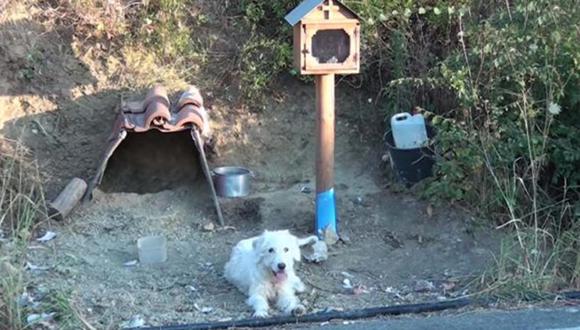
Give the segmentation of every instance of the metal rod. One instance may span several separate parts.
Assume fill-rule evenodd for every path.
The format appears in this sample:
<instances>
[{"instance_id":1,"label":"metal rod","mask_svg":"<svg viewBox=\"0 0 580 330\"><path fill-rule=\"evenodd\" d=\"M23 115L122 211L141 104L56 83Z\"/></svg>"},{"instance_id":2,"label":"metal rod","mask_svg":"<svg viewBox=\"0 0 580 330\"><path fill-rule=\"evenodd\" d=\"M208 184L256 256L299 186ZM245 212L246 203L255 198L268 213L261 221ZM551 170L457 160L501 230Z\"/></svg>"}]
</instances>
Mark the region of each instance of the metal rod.
<instances>
[{"instance_id":1,"label":"metal rod","mask_svg":"<svg viewBox=\"0 0 580 330\"><path fill-rule=\"evenodd\" d=\"M225 224L221 209L214 185L204 149L204 143L198 130L195 127L191 132L193 138L200 155L202 167L202 169L210 186L211 191L214 204L218 218L219 223L222 227L226 225Z\"/></svg>"}]
</instances>

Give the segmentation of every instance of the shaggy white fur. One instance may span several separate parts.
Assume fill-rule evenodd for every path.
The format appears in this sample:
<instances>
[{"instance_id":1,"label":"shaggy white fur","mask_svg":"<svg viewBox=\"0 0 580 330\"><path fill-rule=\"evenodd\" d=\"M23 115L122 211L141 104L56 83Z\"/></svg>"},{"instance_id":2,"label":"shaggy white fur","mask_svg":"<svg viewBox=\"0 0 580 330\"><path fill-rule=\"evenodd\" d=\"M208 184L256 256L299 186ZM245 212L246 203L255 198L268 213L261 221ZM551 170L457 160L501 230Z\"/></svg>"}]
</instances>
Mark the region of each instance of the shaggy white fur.
<instances>
[{"instance_id":1,"label":"shaggy white fur","mask_svg":"<svg viewBox=\"0 0 580 330\"><path fill-rule=\"evenodd\" d=\"M240 241L233 249L230 259L225 266L225 276L227 280L237 287L240 291L248 296L247 302L254 310L254 317L268 317L269 302L274 303L279 310L286 314L302 315L306 310L297 297L296 293L304 292L305 286L295 273L293 264L301 260L300 246L314 243L318 241L317 236L312 236L302 239L295 237L287 230L282 231L265 231L262 235Z\"/></svg>"}]
</instances>

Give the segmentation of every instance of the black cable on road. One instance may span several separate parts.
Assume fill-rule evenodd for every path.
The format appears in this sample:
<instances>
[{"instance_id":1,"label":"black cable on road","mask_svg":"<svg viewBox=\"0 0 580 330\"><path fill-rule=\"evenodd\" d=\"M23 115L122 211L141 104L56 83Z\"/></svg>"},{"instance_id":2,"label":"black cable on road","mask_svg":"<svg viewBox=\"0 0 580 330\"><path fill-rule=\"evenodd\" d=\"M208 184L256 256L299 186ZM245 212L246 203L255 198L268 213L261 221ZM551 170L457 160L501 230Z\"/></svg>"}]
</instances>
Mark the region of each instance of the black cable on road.
<instances>
[{"instance_id":1,"label":"black cable on road","mask_svg":"<svg viewBox=\"0 0 580 330\"><path fill-rule=\"evenodd\" d=\"M141 328L133 328L128 330L208 330L238 328L258 328L276 326L290 324L325 322L333 320L349 320L373 318L378 316L412 314L435 312L452 309L457 309L475 304L486 305L490 303L490 299L459 298L458 299L439 302L403 305L399 305L369 308L349 311L333 311L310 314L299 317L277 317L261 319L257 318L227 321L202 323L183 325L176 325ZM576 300L580 299L580 291L573 291L555 294L553 298L557 298L572 300Z\"/></svg>"},{"instance_id":2,"label":"black cable on road","mask_svg":"<svg viewBox=\"0 0 580 330\"><path fill-rule=\"evenodd\" d=\"M457 309L471 304L469 297L441 302L393 306L369 308L349 311L337 311L323 312L305 315L300 317L277 317L261 319L257 318L219 322L203 323L184 325L163 326L146 328L135 328L130 330L206 330L236 328L257 328L288 324L320 322L324 322L337 319L348 320L376 317L382 315L395 315L421 313L441 311L449 309Z\"/></svg>"}]
</instances>

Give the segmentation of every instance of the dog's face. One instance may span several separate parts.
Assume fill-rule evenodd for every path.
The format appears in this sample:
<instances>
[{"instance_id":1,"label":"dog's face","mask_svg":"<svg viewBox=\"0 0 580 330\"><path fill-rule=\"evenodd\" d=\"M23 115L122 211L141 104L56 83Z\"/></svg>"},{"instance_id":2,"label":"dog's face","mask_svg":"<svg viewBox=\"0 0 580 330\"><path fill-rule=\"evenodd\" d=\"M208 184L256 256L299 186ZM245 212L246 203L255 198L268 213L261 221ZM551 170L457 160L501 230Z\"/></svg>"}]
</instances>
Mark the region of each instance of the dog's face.
<instances>
[{"instance_id":1,"label":"dog's face","mask_svg":"<svg viewBox=\"0 0 580 330\"><path fill-rule=\"evenodd\" d=\"M293 272L294 262L300 261L301 257L298 239L286 230L282 231L273 231L275 232L266 231L253 242L253 247L259 257L258 265L266 269L272 276L275 283L280 283L287 279L288 273Z\"/></svg>"}]
</instances>

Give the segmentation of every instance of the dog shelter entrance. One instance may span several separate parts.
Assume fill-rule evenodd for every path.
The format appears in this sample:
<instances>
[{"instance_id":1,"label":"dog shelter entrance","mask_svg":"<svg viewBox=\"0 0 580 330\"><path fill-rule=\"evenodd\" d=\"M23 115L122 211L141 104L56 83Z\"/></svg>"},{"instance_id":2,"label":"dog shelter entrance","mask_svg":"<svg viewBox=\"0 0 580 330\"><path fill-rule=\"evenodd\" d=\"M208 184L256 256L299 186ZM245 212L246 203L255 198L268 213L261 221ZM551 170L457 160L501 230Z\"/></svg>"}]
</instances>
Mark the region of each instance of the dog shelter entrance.
<instances>
[{"instance_id":1,"label":"dog shelter entrance","mask_svg":"<svg viewBox=\"0 0 580 330\"><path fill-rule=\"evenodd\" d=\"M125 192L142 194L149 193L154 193L183 186L205 185L199 154L189 131L184 131L167 134L154 130L142 133L129 133L113 154L109 160L100 186L101 190L107 193L116 192Z\"/></svg>"}]
</instances>

